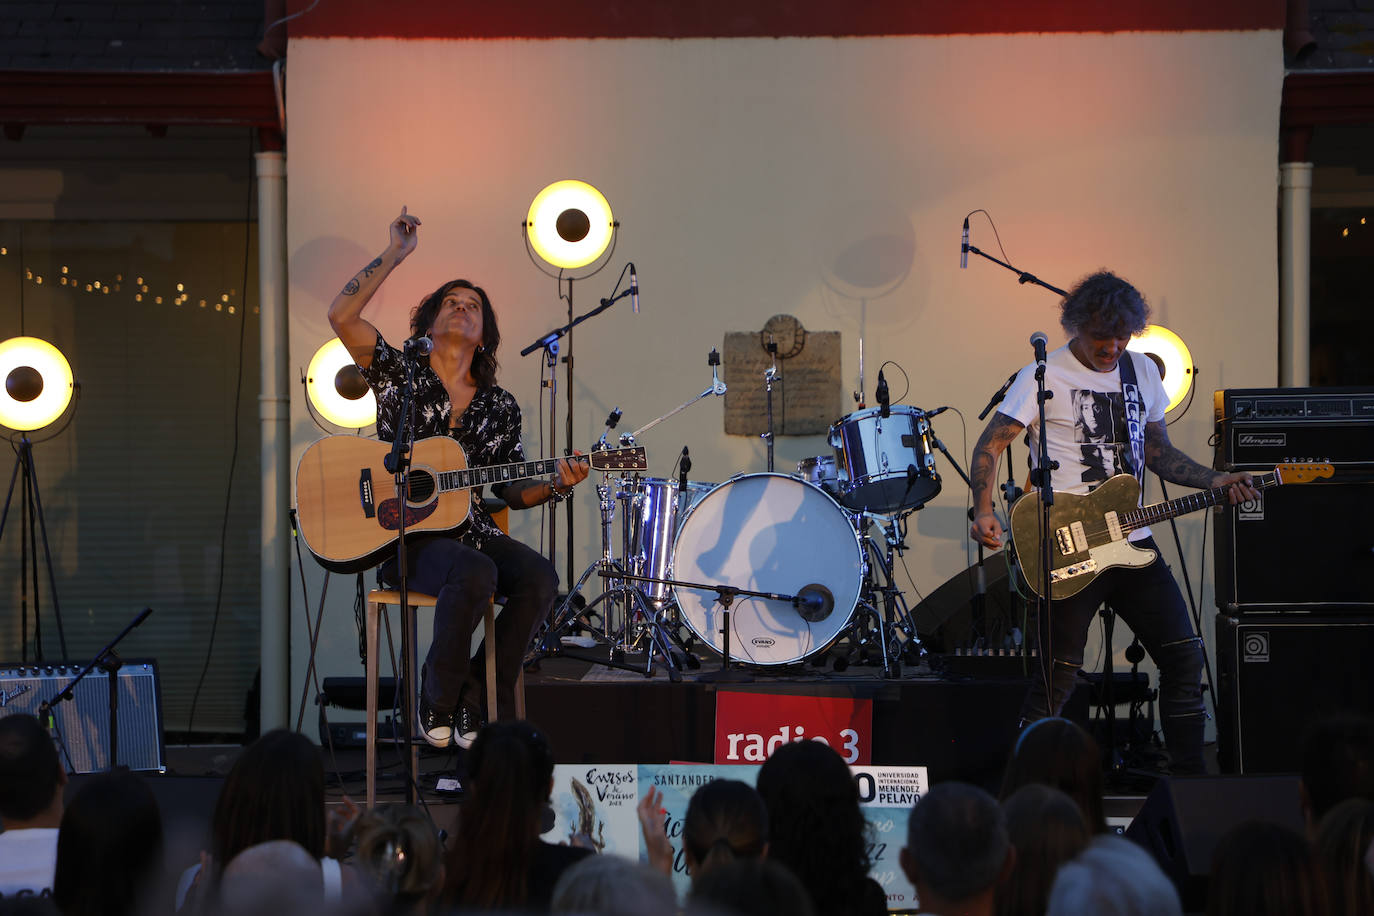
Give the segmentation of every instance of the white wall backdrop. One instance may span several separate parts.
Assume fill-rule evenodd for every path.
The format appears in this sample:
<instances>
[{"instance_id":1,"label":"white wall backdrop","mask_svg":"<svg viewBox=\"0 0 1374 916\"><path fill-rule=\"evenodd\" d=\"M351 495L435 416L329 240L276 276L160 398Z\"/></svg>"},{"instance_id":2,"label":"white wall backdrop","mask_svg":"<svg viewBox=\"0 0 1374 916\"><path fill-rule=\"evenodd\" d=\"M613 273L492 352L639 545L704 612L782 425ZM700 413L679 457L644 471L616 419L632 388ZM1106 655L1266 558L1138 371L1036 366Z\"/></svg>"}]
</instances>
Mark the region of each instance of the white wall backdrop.
<instances>
[{"instance_id":1,"label":"white wall backdrop","mask_svg":"<svg viewBox=\"0 0 1374 916\"><path fill-rule=\"evenodd\" d=\"M772 314L795 314L808 329L842 332L846 397L857 385L860 333L864 338L869 403L878 364L892 359L911 377L906 404L959 408L936 421L938 434L963 463L982 426L973 418L1008 374L1030 359L1030 332L1044 329L1058 345L1057 298L976 257L960 271L956 243L964 214L986 207L1013 263L1060 287L1104 265L1137 283L1163 322L1186 338L1199 368L1198 399L1171 433L1177 445L1208 463L1212 389L1277 384L1276 162L1282 59L1279 32L823 39L466 41L293 40L287 82L291 363L302 368L329 332L326 306L346 280L385 246L387 224L404 203L423 220L419 249L387 283L366 314L395 342L419 298L450 277L465 276L488 288L502 322L502 382L523 405L527 454L539 454L537 356L521 359L517 350L564 319L556 287L526 256L519 227L533 194L553 179L582 178L605 192L622 226L615 259L602 274L575 286L579 313L607 294L625 260L640 269L642 313L620 303L576 332L576 446L589 448L611 406L624 409L623 430L639 426L707 387L706 355L728 332L758 330ZM766 467L761 440L723 435L723 403L712 397L643 436L653 475L666 476L683 444L691 445L695 479L716 480ZM965 486L941 458L944 492L913 518L907 563L917 588L926 593L969 566ZM360 673L348 589L335 580L323 628L318 667L327 675ZM1200 569L1205 512L1180 522L1193 584L1204 581L1203 615L1212 616L1210 555ZM577 505L578 570L598 554L594 492L583 485ZM777 441L778 468L829 450L820 436ZM298 389L293 396L293 447L296 455L318 435ZM309 646L298 609L293 618L293 705L298 699ZM534 543L541 512L513 513L513 534ZM999 254L989 223L975 216L972 243ZM307 560L311 600L320 593L321 572Z\"/></svg>"}]
</instances>

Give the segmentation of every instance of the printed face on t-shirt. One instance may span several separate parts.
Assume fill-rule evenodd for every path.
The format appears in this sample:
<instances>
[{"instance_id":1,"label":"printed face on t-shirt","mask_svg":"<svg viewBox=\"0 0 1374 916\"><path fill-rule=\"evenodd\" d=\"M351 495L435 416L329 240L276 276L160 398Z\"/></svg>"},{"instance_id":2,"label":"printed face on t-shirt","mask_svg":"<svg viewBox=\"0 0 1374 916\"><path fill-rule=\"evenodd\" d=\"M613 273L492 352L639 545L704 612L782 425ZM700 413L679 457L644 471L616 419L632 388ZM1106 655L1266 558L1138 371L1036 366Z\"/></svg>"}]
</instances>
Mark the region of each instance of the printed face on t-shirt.
<instances>
[{"instance_id":1,"label":"printed face on t-shirt","mask_svg":"<svg viewBox=\"0 0 1374 916\"><path fill-rule=\"evenodd\" d=\"M1079 443L1084 467L1081 480L1088 483L1097 483L1117 474L1127 472L1122 460L1123 444L1128 442L1125 427L1125 403L1121 392L1103 392L1086 389L1075 389L1070 392L1074 410L1074 440Z\"/></svg>"}]
</instances>

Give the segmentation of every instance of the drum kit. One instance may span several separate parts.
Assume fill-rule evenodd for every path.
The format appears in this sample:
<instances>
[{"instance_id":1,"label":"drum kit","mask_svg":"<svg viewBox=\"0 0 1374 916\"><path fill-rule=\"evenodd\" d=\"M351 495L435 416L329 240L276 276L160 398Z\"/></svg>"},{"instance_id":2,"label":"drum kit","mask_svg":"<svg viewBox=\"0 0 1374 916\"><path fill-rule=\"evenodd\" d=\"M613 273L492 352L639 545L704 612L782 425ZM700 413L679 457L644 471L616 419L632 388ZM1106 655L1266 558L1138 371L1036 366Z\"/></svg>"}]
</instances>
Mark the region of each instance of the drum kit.
<instances>
[{"instance_id":1,"label":"drum kit","mask_svg":"<svg viewBox=\"0 0 1374 916\"><path fill-rule=\"evenodd\" d=\"M894 563L903 549L907 517L941 492L933 451L943 448L930 429L931 413L906 405L888 405L884 399L880 407L857 410L831 424L827 440L833 453L804 459L791 474L773 471L761 472L740 473L718 484L687 479L690 456L684 447L675 477L615 476L607 472L596 488L600 503L602 552L559 605L527 660L559 654L652 676L655 657L664 660L670 680L680 680L682 667L700 667L693 650L700 643L722 657L722 671L701 677L737 681L756 671L807 662L822 666L832 656L838 670L852 659L881 665L884 677L899 677L902 663L924 665L925 655L908 606L894 576ZM712 350L713 385L666 415L619 439L629 446L646 430L705 396L726 393L714 371L719 359ZM582 591L594 575L605 580L605 591L588 602ZM613 547L617 502L622 506L619 556ZM597 448L602 448L620 416L613 410ZM599 643L611 646L608 655L578 655ZM643 664L626 663L628 655L644 653ZM774 367L767 385L779 378Z\"/></svg>"}]
</instances>

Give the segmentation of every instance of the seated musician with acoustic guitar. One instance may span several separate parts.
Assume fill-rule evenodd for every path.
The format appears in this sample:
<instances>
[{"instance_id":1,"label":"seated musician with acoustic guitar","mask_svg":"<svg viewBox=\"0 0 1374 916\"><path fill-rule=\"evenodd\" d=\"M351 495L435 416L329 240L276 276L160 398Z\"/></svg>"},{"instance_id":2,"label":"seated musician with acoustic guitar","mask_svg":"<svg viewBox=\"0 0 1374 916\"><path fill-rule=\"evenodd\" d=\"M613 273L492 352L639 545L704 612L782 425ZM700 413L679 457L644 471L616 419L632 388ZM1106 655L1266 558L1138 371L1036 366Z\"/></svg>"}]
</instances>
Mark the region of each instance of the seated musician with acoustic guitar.
<instances>
[{"instance_id":1,"label":"seated musician with acoustic guitar","mask_svg":"<svg viewBox=\"0 0 1374 916\"><path fill-rule=\"evenodd\" d=\"M407 359L418 359L412 408L414 441L436 435L456 439L473 467L523 462L521 413L514 397L496 384L499 327L486 291L463 279L448 281L422 300L410 318L411 342L426 336L433 350L411 343L412 357L390 345L361 313L385 279L417 246L420 221L404 209L390 225L389 247L348 282L329 307L329 320L377 397L379 438L392 441L401 425L402 394ZM470 747L482 722L481 681L469 657L472 634L494 590L507 597L496 623L497 697L500 716L514 715L514 686L534 631L552 609L558 581L553 565L536 551L501 533L479 501L474 499L464 527L456 532L407 535L408 587L436 596L433 641L424 666L418 716L425 739L432 745ZM560 458L550 479L525 479L493 484L493 492L515 510L563 499L589 472L583 461ZM394 557L381 566L381 580L394 585L397 563Z\"/></svg>"},{"instance_id":2,"label":"seated musician with acoustic guitar","mask_svg":"<svg viewBox=\"0 0 1374 916\"><path fill-rule=\"evenodd\" d=\"M1036 593L1052 595L1050 620L1039 620L1042 670L1034 676L1022 709L1022 724L1060 712L1078 680L1090 621L1104 601L1126 621L1160 669L1159 703L1162 729L1174 773L1203 773L1202 749L1205 715L1201 686L1203 649L1189 619L1181 592L1165 562L1132 548L1155 549L1148 527L1137 525L1124 534L1116 511L1081 517L1057 530L1052 549L1074 561L1053 570L1050 589L1041 585L1037 495L1032 491L1017 506L1030 505L1029 513L1012 512L1011 533L1021 566ZM1067 345L1047 353L1045 374L1047 442L1054 490L1085 495L1119 473L1133 475L1142 482L1146 467L1168 481L1196 488L1214 488L1211 498L1236 503L1258 496L1249 473L1219 473L1190 459L1170 443L1164 420L1167 401L1158 368L1148 356L1126 351L1130 338L1144 330L1150 310L1139 291L1118 276L1102 271L1083 280L1061 303L1061 325L1071 338ZM970 534L985 547L1000 548L1003 530L992 509L998 455L1025 429L1030 428L1033 457L1039 454L1036 363L1022 368L976 445L972 462L974 517ZM1087 548L1095 523L1105 542L1109 527L1116 543L1094 557ZM1019 514L1027 515L1027 545L1018 526ZM1103 418L1110 420L1106 437L1099 428ZM1136 509L1139 490L1124 509Z\"/></svg>"}]
</instances>

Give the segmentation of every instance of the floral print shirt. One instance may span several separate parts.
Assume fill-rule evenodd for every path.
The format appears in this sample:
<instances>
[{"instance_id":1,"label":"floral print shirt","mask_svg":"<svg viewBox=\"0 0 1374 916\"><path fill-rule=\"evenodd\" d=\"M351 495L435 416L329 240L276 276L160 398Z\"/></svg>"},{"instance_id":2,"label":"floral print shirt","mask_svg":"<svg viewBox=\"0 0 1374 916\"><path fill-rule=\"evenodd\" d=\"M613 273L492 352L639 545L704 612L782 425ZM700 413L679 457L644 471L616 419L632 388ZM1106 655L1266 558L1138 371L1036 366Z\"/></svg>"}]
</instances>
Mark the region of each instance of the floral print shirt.
<instances>
[{"instance_id":1,"label":"floral print shirt","mask_svg":"<svg viewBox=\"0 0 1374 916\"><path fill-rule=\"evenodd\" d=\"M515 397L499 386L479 387L469 405L454 423L450 422L452 408L447 391L427 360L422 360L416 369L412 408L415 422L414 440L435 436L452 436L466 453L468 467L481 467L525 461L521 439L521 412ZM406 369L402 352L387 343L379 333L370 366L360 371L377 398L377 437L388 442L394 440L399 423ZM459 536L463 542L479 550L488 539L503 536L479 499L473 499L468 523Z\"/></svg>"}]
</instances>

